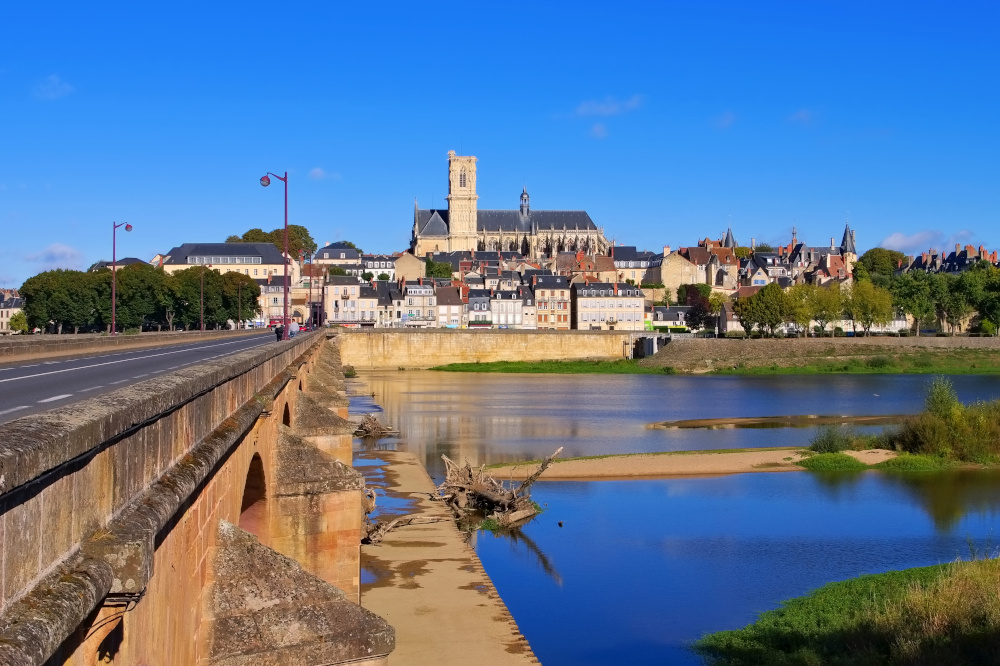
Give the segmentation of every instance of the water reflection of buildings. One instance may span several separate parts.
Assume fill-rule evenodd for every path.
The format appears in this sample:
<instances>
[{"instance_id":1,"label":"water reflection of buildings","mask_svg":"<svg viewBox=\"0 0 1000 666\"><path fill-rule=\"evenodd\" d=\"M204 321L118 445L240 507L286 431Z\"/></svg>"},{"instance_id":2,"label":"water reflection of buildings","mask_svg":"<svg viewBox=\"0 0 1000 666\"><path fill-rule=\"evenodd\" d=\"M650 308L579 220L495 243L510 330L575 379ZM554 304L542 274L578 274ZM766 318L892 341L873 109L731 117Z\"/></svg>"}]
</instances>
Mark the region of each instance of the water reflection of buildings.
<instances>
[{"instance_id":1,"label":"water reflection of buildings","mask_svg":"<svg viewBox=\"0 0 1000 666\"><path fill-rule=\"evenodd\" d=\"M517 405L504 402L504 396L492 392L488 381L469 381L460 375L441 375L401 371L396 373L375 373L364 377L369 390L375 393L375 400L383 407L385 420L400 433L398 438L406 444L406 449L421 458L432 476L440 470L442 453L457 462L468 462L474 465L537 457L537 451L525 447L524 442L544 441L554 449L565 441L582 435L597 436L597 431L587 432L575 419L569 422L555 417L546 410L533 410L520 399ZM437 391L434 381L438 377L452 385L448 391ZM469 390L454 390L454 383L464 379Z\"/></svg>"}]
</instances>

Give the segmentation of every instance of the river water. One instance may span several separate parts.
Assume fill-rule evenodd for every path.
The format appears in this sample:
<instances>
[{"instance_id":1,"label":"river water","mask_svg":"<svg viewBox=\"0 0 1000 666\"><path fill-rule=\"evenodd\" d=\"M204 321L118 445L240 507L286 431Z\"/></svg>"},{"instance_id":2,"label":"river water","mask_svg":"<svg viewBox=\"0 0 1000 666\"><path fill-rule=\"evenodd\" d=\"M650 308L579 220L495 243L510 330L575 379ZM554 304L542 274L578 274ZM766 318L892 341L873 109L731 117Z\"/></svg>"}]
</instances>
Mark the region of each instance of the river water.
<instances>
[{"instance_id":1,"label":"river water","mask_svg":"<svg viewBox=\"0 0 1000 666\"><path fill-rule=\"evenodd\" d=\"M542 664L701 663L687 646L708 631L745 626L760 612L823 584L863 574L950 561L994 548L993 530L1000 501L1000 474L978 472L896 475L873 472L832 476L801 472L633 481L539 482L532 494L547 509L515 539L480 532L475 541L479 557ZM648 424L666 420L800 414L835 415L907 414L921 410L926 376L728 377L461 374L406 370L361 376L352 387L376 395L351 400L356 413L384 408L383 418L401 432L398 439L381 440L379 447L408 449L422 459L433 477L442 476L440 454L475 464L543 457L562 445L566 456L628 452L807 445L814 428L687 430L649 429ZM951 378L962 401L998 398L1000 382L982 375Z\"/></svg>"}]
</instances>

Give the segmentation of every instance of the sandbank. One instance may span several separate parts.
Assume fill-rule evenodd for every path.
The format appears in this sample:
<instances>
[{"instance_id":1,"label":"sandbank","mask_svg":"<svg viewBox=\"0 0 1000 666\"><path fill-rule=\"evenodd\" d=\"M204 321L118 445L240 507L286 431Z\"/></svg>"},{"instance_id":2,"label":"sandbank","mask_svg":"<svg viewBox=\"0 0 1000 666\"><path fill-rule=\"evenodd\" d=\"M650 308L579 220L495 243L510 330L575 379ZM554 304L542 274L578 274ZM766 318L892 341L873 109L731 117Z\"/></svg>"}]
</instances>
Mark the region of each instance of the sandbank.
<instances>
[{"instance_id":1,"label":"sandbank","mask_svg":"<svg viewBox=\"0 0 1000 666\"><path fill-rule=\"evenodd\" d=\"M538 664L537 659L484 569L474 549L469 546L444 503L431 501L436 488L415 455L404 452L379 451L356 455L356 459L375 459L382 464L357 466L371 486L378 489L378 501L382 507L394 506L393 510L383 512L379 519L405 514L418 516L424 523L399 528L389 533L380 546L361 546L364 575L361 587L361 605L387 620L396 630L396 648L388 659L393 666L492 664Z\"/></svg>"},{"instance_id":2,"label":"sandbank","mask_svg":"<svg viewBox=\"0 0 1000 666\"><path fill-rule=\"evenodd\" d=\"M579 479L656 478L678 476L716 475L755 472L774 472L801 471L805 469L795 464L804 458L806 451L800 448L779 448L692 452L688 451L644 454L628 454L558 460L544 472L540 480ZM488 470L498 479L521 480L537 469L537 462L492 467ZM846 452L866 464L874 464L895 456L893 452L881 450Z\"/></svg>"}]
</instances>

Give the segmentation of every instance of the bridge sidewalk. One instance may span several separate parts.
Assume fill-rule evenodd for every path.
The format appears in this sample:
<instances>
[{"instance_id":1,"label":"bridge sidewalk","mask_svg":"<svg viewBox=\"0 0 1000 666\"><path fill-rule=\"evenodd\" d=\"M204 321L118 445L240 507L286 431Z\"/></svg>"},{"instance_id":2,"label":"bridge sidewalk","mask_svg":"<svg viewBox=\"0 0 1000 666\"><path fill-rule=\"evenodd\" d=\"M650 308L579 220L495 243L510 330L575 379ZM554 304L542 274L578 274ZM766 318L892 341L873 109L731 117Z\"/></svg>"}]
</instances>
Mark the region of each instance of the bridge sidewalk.
<instances>
[{"instance_id":1,"label":"bridge sidewalk","mask_svg":"<svg viewBox=\"0 0 1000 666\"><path fill-rule=\"evenodd\" d=\"M415 456L409 453L380 451L355 455L355 467L365 475L369 485L378 488L382 519L396 515L411 514L429 518L443 518L440 522L408 526L389 533L380 546L362 546L361 605L386 619L396 629L396 647L389 659L393 666L419 665L512 664L539 663L483 568L474 550L466 544L445 506L428 498L436 488Z\"/></svg>"}]
</instances>

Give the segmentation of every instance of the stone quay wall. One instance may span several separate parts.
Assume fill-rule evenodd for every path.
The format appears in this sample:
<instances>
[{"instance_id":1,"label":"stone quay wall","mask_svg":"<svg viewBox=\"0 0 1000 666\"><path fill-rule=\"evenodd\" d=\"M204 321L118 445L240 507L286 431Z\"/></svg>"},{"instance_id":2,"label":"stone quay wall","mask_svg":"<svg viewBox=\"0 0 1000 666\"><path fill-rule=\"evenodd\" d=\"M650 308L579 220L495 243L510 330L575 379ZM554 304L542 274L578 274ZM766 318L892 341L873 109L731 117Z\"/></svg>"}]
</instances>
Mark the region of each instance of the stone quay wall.
<instances>
[{"instance_id":1,"label":"stone quay wall","mask_svg":"<svg viewBox=\"0 0 1000 666\"><path fill-rule=\"evenodd\" d=\"M343 419L348 405L335 344L320 331L209 362L86 401L0 426L0 530L3 550L0 595L0 665L56 663L84 666L97 663L233 666L244 664L383 663L395 643L392 627L357 605L364 482L350 466L352 425Z\"/></svg>"},{"instance_id":2,"label":"stone quay wall","mask_svg":"<svg viewBox=\"0 0 1000 666\"><path fill-rule=\"evenodd\" d=\"M214 330L205 332L197 331L153 332L128 335L121 334L113 336L94 334L76 334L14 335L0 336L0 363L39 358L61 357L105 351L138 349L237 337L254 334L244 330Z\"/></svg>"},{"instance_id":3,"label":"stone quay wall","mask_svg":"<svg viewBox=\"0 0 1000 666\"><path fill-rule=\"evenodd\" d=\"M365 369L396 368L426 368L452 363L511 361L581 360L587 359L606 360L630 358L637 333L622 331L557 331L429 329L425 330L375 329L345 331L340 335L343 364Z\"/></svg>"}]
</instances>

